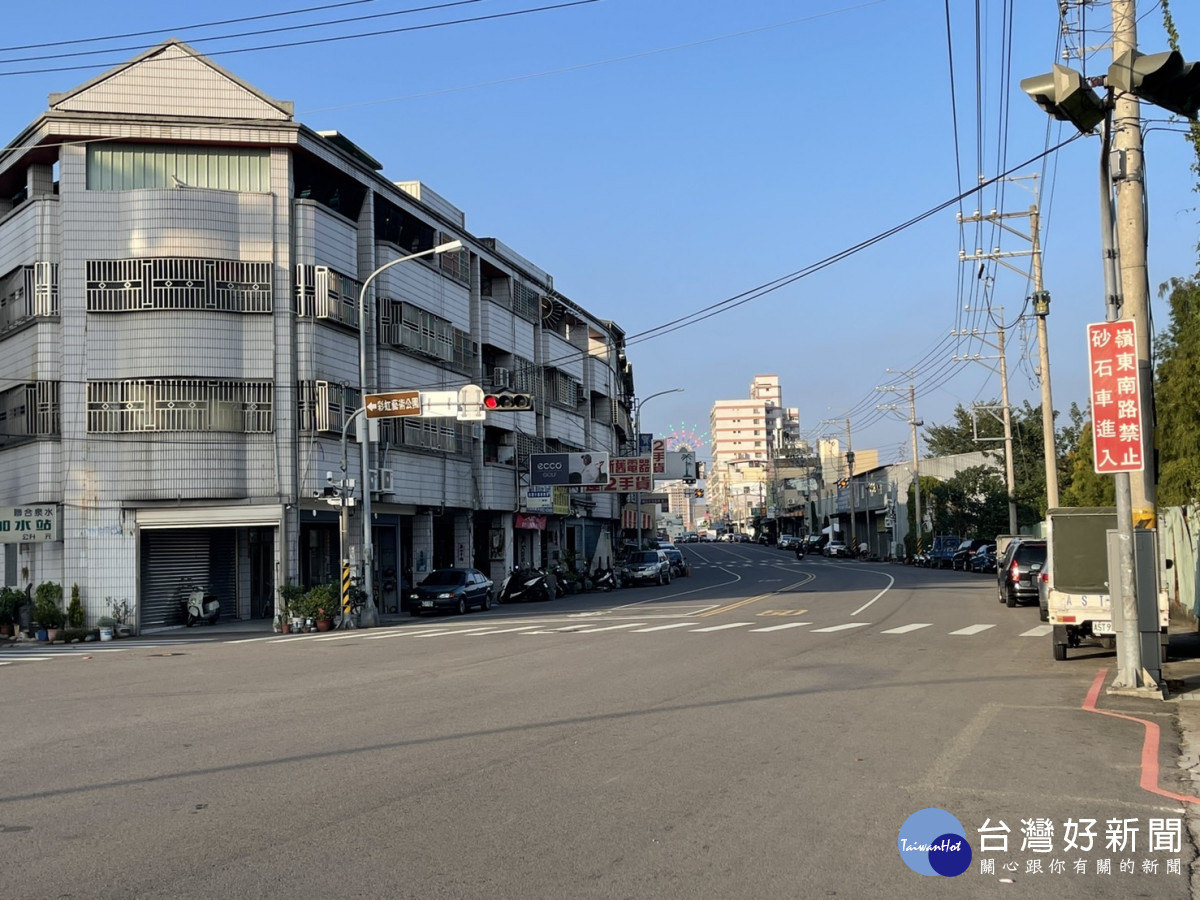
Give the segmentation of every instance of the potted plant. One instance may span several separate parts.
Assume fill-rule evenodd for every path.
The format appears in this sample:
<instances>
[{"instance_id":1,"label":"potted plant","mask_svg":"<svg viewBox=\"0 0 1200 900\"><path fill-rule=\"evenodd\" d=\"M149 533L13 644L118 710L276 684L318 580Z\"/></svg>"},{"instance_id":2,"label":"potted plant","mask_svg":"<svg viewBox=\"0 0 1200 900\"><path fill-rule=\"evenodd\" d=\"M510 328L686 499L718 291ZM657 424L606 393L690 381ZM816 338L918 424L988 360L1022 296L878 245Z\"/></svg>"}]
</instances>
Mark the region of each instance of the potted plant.
<instances>
[{"instance_id":1,"label":"potted plant","mask_svg":"<svg viewBox=\"0 0 1200 900\"><path fill-rule=\"evenodd\" d=\"M315 586L308 591L306 596L313 610L312 615L318 631L330 631L333 624L333 617L338 609L340 596L337 585L333 584L324 584Z\"/></svg>"},{"instance_id":2,"label":"potted plant","mask_svg":"<svg viewBox=\"0 0 1200 900\"><path fill-rule=\"evenodd\" d=\"M64 615L61 608L62 594L62 586L53 582L44 582L35 589L33 616L39 627L39 638L49 641L55 641L64 622Z\"/></svg>"},{"instance_id":3,"label":"potted plant","mask_svg":"<svg viewBox=\"0 0 1200 900\"><path fill-rule=\"evenodd\" d=\"M280 606L277 612L276 624L282 633L287 634L291 632L293 620L298 616L300 607L307 590L301 585L287 583L279 587Z\"/></svg>"},{"instance_id":4,"label":"potted plant","mask_svg":"<svg viewBox=\"0 0 1200 900\"><path fill-rule=\"evenodd\" d=\"M66 618L67 624L69 628L77 630L84 628L86 620L85 612L81 600L80 588L77 584L73 584L71 594L71 599L67 609Z\"/></svg>"},{"instance_id":5,"label":"potted plant","mask_svg":"<svg viewBox=\"0 0 1200 900\"><path fill-rule=\"evenodd\" d=\"M6 586L0 588L0 636L9 637L14 635L18 607L25 601L25 594L16 588Z\"/></svg>"}]
</instances>

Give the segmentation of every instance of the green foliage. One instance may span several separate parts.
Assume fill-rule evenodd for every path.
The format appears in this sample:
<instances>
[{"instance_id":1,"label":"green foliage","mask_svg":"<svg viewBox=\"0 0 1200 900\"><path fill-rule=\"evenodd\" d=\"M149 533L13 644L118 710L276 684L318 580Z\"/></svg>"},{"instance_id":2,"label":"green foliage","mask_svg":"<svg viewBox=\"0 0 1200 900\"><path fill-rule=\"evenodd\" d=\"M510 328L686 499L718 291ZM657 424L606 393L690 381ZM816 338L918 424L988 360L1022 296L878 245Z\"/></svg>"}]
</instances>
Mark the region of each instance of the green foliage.
<instances>
[{"instance_id":1,"label":"green foliage","mask_svg":"<svg viewBox=\"0 0 1200 900\"><path fill-rule=\"evenodd\" d=\"M1083 507L1115 505L1115 480L1110 476L1096 474L1094 467L1094 460L1091 423L1089 422L1082 427L1078 444L1074 451L1068 456L1069 478L1060 492L1060 505L1065 506L1078 506Z\"/></svg>"},{"instance_id":2,"label":"green foliage","mask_svg":"<svg viewBox=\"0 0 1200 900\"><path fill-rule=\"evenodd\" d=\"M279 612L285 619L291 616L298 616L297 605L307 593L307 589L301 585L286 583L278 588L282 606Z\"/></svg>"},{"instance_id":3,"label":"green foliage","mask_svg":"<svg viewBox=\"0 0 1200 900\"><path fill-rule=\"evenodd\" d=\"M106 597L105 602L111 616L117 624L126 624L132 615L132 608L130 602L125 599L118 600L111 597Z\"/></svg>"},{"instance_id":4,"label":"green foliage","mask_svg":"<svg viewBox=\"0 0 1200 900\"><path fill-rule=\"evenodd\" d=\"M6 586L0 588L0 625L10 625L15 623L18 608L25 602L25 594L17 588Z\"/></svg>"},{"instance_id":5,"label":"green foliage","mask_svg":"<svg viewBox=\"0 0 1200 900\"><path fill-rule=\"evenodd\" d=\"M319 584L306 591L289 605L289 609L292 615L298 618L315 619L336 614L340 604L340 592L337 584Z\"/></svg>"},{"instance_id":6,"label":"green foliage","mask_svg":"<svg viewBox=\"0 0 1200 900\"><path fill-rule=\"evenodd\" d=\"M1172 279L1160 287L1160 296L1167 294L1171 313L1169 324L1158 336L1155 349L1158 363L1155 375L1155 400L1159 457L1158 498L1159 505L1184 505L1200 498L1200 405L1196 400L1196 387L1200 380L1200 276L1186 279Z\"/></svg>"},{"instance_id":7,"label":"green foliage","mask_svg":"<svg viewBox=\"0 0 1200 900\"><path fill-rule=\"evenodd\" d=\"M71 594L71 599L67 611L66 618L68 626L73 629L83 629L86 621L85 612L82 605L79 584L73 584Z\"/></svg>"},{"instance_id":8,"label":"green foliage","mask_svg":"<svg viewBox=\"0 0 1200 900\"><path fill-rule=\"evenodd\" d=\"M61 585L53 582L43 582L35 589L33 617L37 624L44 628L61 628L64 621L64 616L61 606L63 593Z\"/></svg>"}]
</instances>

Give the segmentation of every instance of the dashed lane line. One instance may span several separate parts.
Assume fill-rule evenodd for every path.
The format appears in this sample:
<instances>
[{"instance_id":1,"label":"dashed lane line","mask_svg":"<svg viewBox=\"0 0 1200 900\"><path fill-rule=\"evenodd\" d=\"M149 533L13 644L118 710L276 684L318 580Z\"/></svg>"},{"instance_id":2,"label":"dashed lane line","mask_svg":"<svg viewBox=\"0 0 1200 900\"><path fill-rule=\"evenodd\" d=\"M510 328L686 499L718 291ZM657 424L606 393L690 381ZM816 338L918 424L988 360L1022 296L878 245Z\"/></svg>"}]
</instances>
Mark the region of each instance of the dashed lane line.
<instances>
[{"instance_id":1,"label":"dashed lane line","mask_svg":"<svg viewBox=\"0 0 1200 900\"><path fill-rule=\"evenodd\" d=\"M904 634L924 628L931 627L932 623L914 623L882 631L881 634Z\"/></svg>"},{"instance_id":2,"label":"dashed lane line","mask_svg":"<svg viewBox=\"0 0 1200 900\"><path fill-rule=\"evenodd\" d=\"M860 622L850 623L818 629L814 629L811 633L831 633L856 628L869 626L872 623Z\"/></svg>"},{"instance_id":3,"label":"dashed lane line","mask_svg":"<svg viewBox=\"0 0 1200 900\"><path fill-rule=\"evenodd\" d=\"M751 629L751 633L760 633L771 632L794 628L806 625L811 625L811 622L789 622L789 623L759 628Z\"/></svg>"},{"instance_id":4,"label":"dashed lane line","mask_svg":"<svg viewBox=\"0 0 1200 900\"><path fill-rule=\"evenodd\" d=\"M737 622L702 628L692 629L692 633L705 633L718 631L735 628L747 627L754 624L753 622Z\"/></svg>"},{"instance_id":5,"label":"dashed lane line","mask_svg":"<svg viewBox=\"0 0 1200 900\"><path fill-rule=\"evenodd\" d=\"M951 635L974 635L995 627L995 624L976 624L954 631L948 633Z\"/></svg>"}]
</instances>

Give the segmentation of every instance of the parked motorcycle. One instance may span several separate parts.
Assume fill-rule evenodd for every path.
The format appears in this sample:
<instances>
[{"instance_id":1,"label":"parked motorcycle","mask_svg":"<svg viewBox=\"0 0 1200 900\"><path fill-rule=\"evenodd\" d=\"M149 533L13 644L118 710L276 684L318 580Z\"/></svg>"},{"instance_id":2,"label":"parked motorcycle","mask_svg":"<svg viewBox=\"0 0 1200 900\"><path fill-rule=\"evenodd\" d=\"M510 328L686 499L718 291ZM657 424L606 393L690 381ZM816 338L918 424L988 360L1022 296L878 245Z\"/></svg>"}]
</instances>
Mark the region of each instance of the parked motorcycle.
<instances>
[{"instance_id":1,"label":"parked motorcycle","mask_svg":"<svg viewBox=\"0 0 1200 900\"><path fill-rule=\"evenodd\" d=\"M552 599L553 595L547 574L535 568L515 568L503 580L498 596L499 602L504 603L523 601L546 601Z\"/></svg>"},{"instance_id":2,"label":"parked motorcycle","mask_svg":"<svg viewBox=\"0 0 1200 900\"><path fill-rule=\"evenodd\" d=\"M185 597L180 600L187 627L203 621L210 625L214 625L217 621L220 611L220 603L216 596L208 592L206 587L202 585L192 585L192 591Z\"/></svg>"},{"instance_id":3,"label":"parked motorcycle","mask_svg":"<svg viewBox=\"0 0 1200 900\"><path fill-rule=\"evenodd\" d=\"M594 583L594 589L606 592L616 589L618 589L622 586L619 573L614 568L600 568L596 573Z\"/></svg>"}]
</instances>

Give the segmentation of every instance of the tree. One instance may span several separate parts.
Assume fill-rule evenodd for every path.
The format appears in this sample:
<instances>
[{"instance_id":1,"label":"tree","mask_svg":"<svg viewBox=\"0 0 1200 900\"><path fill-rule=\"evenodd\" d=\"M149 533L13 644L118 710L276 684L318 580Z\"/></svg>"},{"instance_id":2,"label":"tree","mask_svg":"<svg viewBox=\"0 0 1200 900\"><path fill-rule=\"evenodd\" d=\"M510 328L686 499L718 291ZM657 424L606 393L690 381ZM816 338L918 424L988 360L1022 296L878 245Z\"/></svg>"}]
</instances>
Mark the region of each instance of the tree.
<instances>
[{"instance_id":1,"label":"tree","mask_svg":"<svg viewBox=\"0 0 1200 900\"><path fill-rule=\"evenodd\" d=\"M1196 387L1200 373L1200 278L1195 276L1185 279L1175 278L1160 286L1159 295L1169 297L1170 322L1156 340L1155 350L1158 362L1155 374L1155 403L1158 428L1158 502L1163 505L1183 505L1200 498L1200 406L1196 399Z\"/></svg>"},{"instance_id":2,"label":"tree","mask_svg":"<svg viewBox=\"0 0 1200 900\"><path fill-rule=\"evenodd\" d=\"M1092 426L1090 421L1082 426L1076 448L1067 458L1069 478L1060 493L1060 502L1062 506L1115 506L1115 481L1112 476L1095 473L1092 434Z\"/></svg>"}]
</instances>

